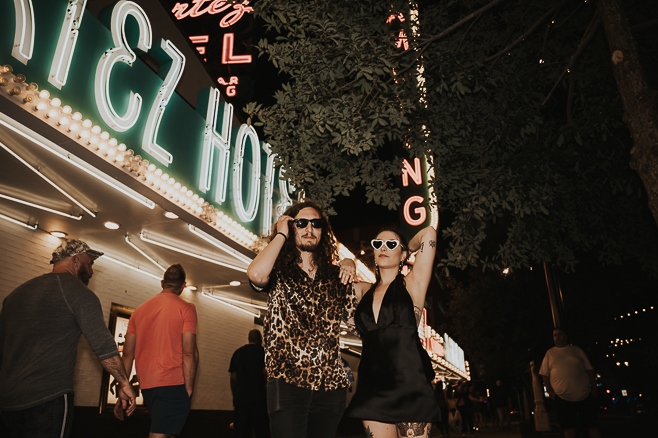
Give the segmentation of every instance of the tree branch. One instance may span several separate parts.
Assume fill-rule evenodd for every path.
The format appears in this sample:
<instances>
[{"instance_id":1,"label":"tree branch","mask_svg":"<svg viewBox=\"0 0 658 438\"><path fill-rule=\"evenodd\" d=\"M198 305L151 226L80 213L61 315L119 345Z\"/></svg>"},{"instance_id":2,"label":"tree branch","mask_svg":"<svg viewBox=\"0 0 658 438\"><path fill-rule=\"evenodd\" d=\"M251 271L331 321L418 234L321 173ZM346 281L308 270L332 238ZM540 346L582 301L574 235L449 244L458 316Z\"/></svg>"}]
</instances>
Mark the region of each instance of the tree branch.
<instances>
[{"instance_id":1,"label":"tree branch","mask_svg":"<svg viewBox=\"0 0 658 438\"><path fill-rule=\"evenodd\" d=\"M490 3L475 11L460 20L448 28L436 35L432 36L424 41L417 47L411 48L397 55L397 57L405 55L412 51L417 51L416 55L412 61L398 73L395 75L400 75L415 65L416 61L421 57L423 53L431 44L433 42L442 38L472 19L481 15L487 11L505 0L492 0Z\"/></svg>"},{"instance_id":2,"label":"tree branch","mask_svg":"<svg viewBox=\"0 0 658 438\"><path fill-rule=\"evenodd\" d=\"M600 23L600 20L597 11L592 18L575 53L572 56L569 63L562 73L545 99L542 103L542 106L546 104L551 97L553 93L566 73L570 71L574 66L577 60L593 37Z\"/></svg>"},{"instance_id":3,"label":"tree branch","mask_svg":"<svg viewBox=\"0 0 658 438\"><path fill-rule=\"evenodd\" d=\"M571 72L570 76L569 87L567 102L566 117L567 115L567 126L571 127L575 125L572 115L572 106L573 98L575 83L575 72Z\"/></svg>"},{"instance_id":4,"label":"tree branch","mask_svg":"<svg viewBox=\"0 0 658 438\"><path fill-rule=\"evenodd\" d=\"M564 0L558 4L554 6L550 9L525 32L520 36L513 42L497 53L480 61L467 64L463 69L469 68L473 66L486 63L499 57L510 50L521 42L537 29L537 27L550 15L556 10L569 0Z\"/></svg>"}]
</instances>

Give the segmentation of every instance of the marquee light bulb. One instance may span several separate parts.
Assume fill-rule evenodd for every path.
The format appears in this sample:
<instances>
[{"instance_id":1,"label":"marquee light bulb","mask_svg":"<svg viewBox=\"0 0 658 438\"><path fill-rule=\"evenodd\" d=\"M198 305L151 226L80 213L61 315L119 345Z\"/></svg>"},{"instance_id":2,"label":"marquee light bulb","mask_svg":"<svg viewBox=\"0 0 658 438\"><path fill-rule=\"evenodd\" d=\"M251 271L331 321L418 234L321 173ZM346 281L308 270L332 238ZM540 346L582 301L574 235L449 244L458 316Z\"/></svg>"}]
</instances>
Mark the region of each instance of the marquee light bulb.
<instances>
[{"instance_id":1,"label":"marquee light bulb","mask_svg":"<svg viewBox=\"0 0 658 438\"><path fill-rule=\"evenodd\" d=\"M82 126L86 128L90 128L92 127L92 123L89 119L85 119L82 124Z\"/></svg>"},{"instance_id":2,"label":"marquee light bulb","mask_svg":"<svg viewBox=\"0 0 658 438\"><path fill-rule=\"evenodd\" d=\"M44 99L48 99L50 97L50 93L46 90L42 90L39 94L39 98Z\"/></svg>"},{"instance_id":3,"label":"marquee light bulb","mask_svg":"<svg viewBox=\"0 0 658 438\"><path fill-rule=\"evenodd\" d=\"M72 109L69 105L65 105L65 106L61 108L61 113L67 115L72 113Z\"/></svg>"},{"instance_id":4,"label":"marquee light bulb","mask_svg":"<svg viewBox=\"0 0 658 438\"><path fill-rule=\"evenodd\" d=\"M50 101L50 105L54 107L59 107L61 104L61 100L58 98L54 98Z\"/></svg>"},{"instance_id":5,"label":"marquee light bulb","mask_svg":"<svg viewBox=\"0 0 658 438\"><path fill-rule=\"evenodd\" d=\"M82 118L82 116L80 112L75 112L71 117L72 119L76 121L80 121Z\"/></svg>"}]
</instances>

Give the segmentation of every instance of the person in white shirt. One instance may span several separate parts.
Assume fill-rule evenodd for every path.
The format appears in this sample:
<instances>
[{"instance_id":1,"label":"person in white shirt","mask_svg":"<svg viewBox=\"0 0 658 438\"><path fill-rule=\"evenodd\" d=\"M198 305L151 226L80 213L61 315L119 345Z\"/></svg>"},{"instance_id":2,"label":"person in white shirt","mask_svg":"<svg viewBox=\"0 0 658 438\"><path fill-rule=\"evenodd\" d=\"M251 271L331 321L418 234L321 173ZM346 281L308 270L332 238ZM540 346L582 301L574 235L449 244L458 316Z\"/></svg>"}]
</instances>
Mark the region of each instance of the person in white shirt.
<instances>
[{"instance_id":1,"label":"person in white shirt","mask_svg":"<svg viewBox=\"0 0 658 438\"><path fill-rule=\"evenodd\" d=\"M565 434L565 438L575 438L578 426L587 427L590 438L600 438L600 432L597 423L597 406L596 402L597 390L594 370L583 350L578 347L569 344L566 332L560 328L555 328L553 332L553 339L556 346L548 350L543 360L539 373L542 377L546 389L556 408L558 421Z\"/></svg>"}]
</instances>

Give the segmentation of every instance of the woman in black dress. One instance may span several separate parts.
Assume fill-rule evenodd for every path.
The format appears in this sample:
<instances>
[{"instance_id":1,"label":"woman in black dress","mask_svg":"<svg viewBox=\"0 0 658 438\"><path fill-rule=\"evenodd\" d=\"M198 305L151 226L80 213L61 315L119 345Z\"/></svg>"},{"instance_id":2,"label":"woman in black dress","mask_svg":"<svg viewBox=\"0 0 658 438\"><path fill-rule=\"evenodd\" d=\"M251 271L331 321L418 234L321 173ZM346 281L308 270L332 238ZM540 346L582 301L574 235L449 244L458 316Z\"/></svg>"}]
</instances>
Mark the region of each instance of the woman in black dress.
<instances>
[{"instance_id":1,"label":"woman in black dress","mask_svg":"<svg viewBox=\"0 0 658 438\"><path fill-rule=\"evenodd\" d=\"M419 232L407 245L404 238L397 230L389 229L381 231L373 241L377 280L375 284L361 282L354 285L357 296L360 301L355 313L354 323L362 339L363 349L359 367L357 388L345 415L363 420L367 438L429 437L431 423L440 420L440 408L435 398L431 384L434 377L431 361L420 341L418 334L418 325L424 305L425 295L431 278L436 247L436 231L430 226ZM410 254L416 252L413 269L406 277L401 274L401 269Z\"/></svg>"}]
</instances>

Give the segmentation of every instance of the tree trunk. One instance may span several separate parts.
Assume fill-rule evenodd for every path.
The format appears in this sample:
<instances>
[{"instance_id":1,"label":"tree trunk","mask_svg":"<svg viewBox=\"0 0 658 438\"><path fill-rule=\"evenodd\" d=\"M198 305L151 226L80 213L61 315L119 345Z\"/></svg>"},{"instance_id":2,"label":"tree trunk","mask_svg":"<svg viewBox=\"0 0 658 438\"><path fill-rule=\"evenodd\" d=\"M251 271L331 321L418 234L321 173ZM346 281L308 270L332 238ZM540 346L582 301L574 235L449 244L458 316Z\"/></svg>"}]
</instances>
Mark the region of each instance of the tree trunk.
<instances>
[{"instance_id":1,"label":"tree trunk","mask_svg":"<svg viewBox=\"0 0 658 438\"><path fill-rule=\"evenodd\" d=\"M649 89L639 58L629 24L618 0L598 0L598 10L610 48L612 68L624 108L624 122L630 130L633 141L630 166L638 172L648 195L649 206L658 225L658 92Z\"/></svg>"}]
</instances>

